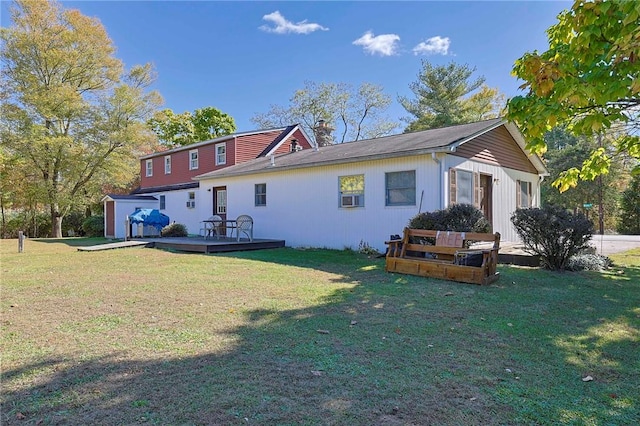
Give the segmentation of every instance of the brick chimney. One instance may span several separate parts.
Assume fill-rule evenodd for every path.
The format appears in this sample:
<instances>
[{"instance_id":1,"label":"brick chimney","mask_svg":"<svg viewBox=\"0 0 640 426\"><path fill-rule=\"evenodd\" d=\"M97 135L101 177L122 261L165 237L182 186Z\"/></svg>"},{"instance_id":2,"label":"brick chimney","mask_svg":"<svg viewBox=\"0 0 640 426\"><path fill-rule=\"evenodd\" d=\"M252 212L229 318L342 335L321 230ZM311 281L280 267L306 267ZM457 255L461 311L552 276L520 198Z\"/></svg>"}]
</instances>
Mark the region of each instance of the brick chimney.
<instances>
[{"instance_id":1,"label":"brick chimney","mask_svg":"<svg viewBox=\"0 0 640 426\"><path fill-rule=\"evenodd\" d=\"M318 147L328 146L333 144L333 140L331 134L334 129L328 126L324 120L319 120L316 127L313 128L314 133L315 135L316 143Z\"/></svg>"}]
</instances>

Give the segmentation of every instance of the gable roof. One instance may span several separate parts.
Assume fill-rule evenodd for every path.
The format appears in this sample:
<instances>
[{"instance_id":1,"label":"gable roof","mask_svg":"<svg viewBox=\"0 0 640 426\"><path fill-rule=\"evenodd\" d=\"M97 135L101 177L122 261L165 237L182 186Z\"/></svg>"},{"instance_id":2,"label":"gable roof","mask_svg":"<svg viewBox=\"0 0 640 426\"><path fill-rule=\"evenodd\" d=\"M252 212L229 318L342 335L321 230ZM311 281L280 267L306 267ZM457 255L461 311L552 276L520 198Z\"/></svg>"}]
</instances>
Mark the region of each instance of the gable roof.
<instances>
[{"instance_id":1,"label":"gable roof","mask_svg":"<svg viewBox=\"0 0 640 426\"><path fill-rule=\"evenodd\" d=\"M273 153L276 149L280 147L285 140L295 131L298 126L298 124L292 125L287 127L279 136L260 153L256 158L265 156Z\"/></svg>"},{"instance_id":2,"label":"gable roof","mask_svg":"<svg viewBox=\"0 0 640 426\"><path fill-rule=\"evenodd\" d=\"M274 156L260 158L226 168L199 175L193 179L198 180L226 176L232 176L299 168L304 168L322 165L340 164L380 159L402 157L440 152L452 153L461 145L475 138L500 126L504 125L522 150L526 153L524 139L517 128L500 118L478 122L446 127L418 132L394 135L372 139L327 146L317 149L310 149ZM536 156L529 156L532 162L540 174L546 174L546 169L542 161Z\"/></svg>"},{"instance_id":3,"label":"gable roof","mask_svg":"<svg viewBox=\"0 0 640 426\"><path fill-rule=\"evenodd\" d=\"M239 132L204 141L178 147L164 151L160 151L140 157L139 159L142 160L163 156L173 153L186 150L191 150L203 146L227 141L238 137L249 136L264 133L279 131L281 132L275 140L280 140L280 143L287 138L282 135L287 135L295 130L300 125L296 124L291 126L271 128L244 132ZM305 133L305 137L309 140L309 139Z\"/></svg>"}]
</instances>

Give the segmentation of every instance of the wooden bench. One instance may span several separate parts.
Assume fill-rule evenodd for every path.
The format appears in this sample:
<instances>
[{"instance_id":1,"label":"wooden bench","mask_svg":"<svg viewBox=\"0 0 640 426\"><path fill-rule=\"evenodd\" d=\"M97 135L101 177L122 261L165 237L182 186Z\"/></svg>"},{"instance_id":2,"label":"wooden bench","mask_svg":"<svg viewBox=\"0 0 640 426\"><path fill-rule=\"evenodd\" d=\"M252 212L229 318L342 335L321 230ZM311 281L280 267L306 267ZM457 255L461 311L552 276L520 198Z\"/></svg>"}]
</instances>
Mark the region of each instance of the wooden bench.
<instances>
[{"instance_id":1,"label":"wooden bench","mask_svg":"<svg viewBox=\"0 0 640 426\"><path fill-rule=\"evenodd\" d=\"M395 272L476 284L489 284L499 279L499 274L496 270L500 240L500 234L425 230L405 228L403 238L385 242L390 246L387 251L385 271L390 272ZM473 242L490 242L494 244L491 248L479 249L468 248ZM466 261L472 257L478 258L478 264L480 255L482 263L478 266L469 266ZM435 241L435 245L424 243L428 241Z\"/></svg>"}]
</instances>

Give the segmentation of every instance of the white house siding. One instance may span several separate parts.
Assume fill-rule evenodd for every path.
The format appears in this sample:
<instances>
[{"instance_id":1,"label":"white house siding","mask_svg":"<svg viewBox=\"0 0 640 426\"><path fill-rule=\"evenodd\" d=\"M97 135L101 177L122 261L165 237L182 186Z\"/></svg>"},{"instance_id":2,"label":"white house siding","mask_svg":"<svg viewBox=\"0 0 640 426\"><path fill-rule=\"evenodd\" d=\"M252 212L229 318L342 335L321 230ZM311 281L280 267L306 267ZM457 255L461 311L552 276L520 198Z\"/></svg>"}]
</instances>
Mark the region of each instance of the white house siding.
<instances>
[{"instance_id":1,"label":"white house siding","mask_svg":"<svg viewBox=\"0 0 640 426\"><path fill-rule=\"evenodd\" d=\"M493 204L493 231L501 233L501 241L518 242L519 238L510 220L512 214L516 208L516 188L517 180L528 181L532 183L533 203L536 207L540 205L540 184L539 175L469 160L464 158L451 155L448 155L445 162L446 170L452 167L454 168L476 172L493 176L492 196ZM449 191L448 172L445 177L447 181L445 187L446 195L445 199L448 200Z\"/></svg>"},{"instance_id":2,"label":"white house siding","mask_svg":"<svg viewBox=\"0 0 640 426\"><path fill-rule=\"evenodd\" d=\"M198 188L145 194L155 196L159 201L161 196L165 196L165 208L159 211L168 216L170 221L186 225L189 234L198 234L202 220L209 218L212 214L212 200L211 193ZM195 192L195 208L187 208L188 192ZM159 209L160 203L158 200L152 208Z\"/></svg>"},{"instance_id":3,"label":"white house siding","mask_svg":"<svg viewBox=\"0 0 640 426\"><path fill-rule=\"evenodd\" d=\"M400 234L410 219L418 213L421 196L423 192L422 211L441 209L439 173L440 167L430 156L421 155L409 158L380 160L249 175L205 180L200 181L201 192L214 186L227 185L228 217L234 218L242 214L248 214L254 218L254 238L285 239L287 246L300 247L310 246L338 249L350 248L357 249L362 242L380 251L385 249L384 242L393 234ZM385 172L416 170L416 204L412 206L385 206ZM365 186L365 205L361 208L339 208L339 185L338 176L364 174ZM255 184L267 183L267 205L256 207L254 200Z\"/></svg>"},{"instance_id":4,"label":"white house siding","mask_svg":"<svg viewBox=\"0 0 640 426\"><path fill-rule=\"evenodd\" d=\"M114 205L114 211L115 223L114 227L115 235L104 235L107 237L112 237L120 239L124 239L126 235L126 228L125 226L126 218L136 210L136 208L149 209L157 208L157 201L149 200L138 200L116 199ZM106 222L107 218L105 216L105 231L106 229ZM106 200L105 202L105 212L106 210Z\"/></svg>"}]
</instances>

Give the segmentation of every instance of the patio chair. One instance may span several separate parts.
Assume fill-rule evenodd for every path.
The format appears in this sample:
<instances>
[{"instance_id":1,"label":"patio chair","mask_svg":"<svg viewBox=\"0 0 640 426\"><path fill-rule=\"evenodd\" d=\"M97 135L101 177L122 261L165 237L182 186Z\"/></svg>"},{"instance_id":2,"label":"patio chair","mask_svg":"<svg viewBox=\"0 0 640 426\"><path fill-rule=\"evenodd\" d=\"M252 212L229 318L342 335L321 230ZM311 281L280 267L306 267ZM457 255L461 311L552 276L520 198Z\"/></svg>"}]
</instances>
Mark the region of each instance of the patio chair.
<instances>
[{"instance_id":1,"label":"patio chair","mask_svg":"<svg viewBox=\"0 0 640 426\"><path fill-rule=\"evenodd\" d=\"M209 220L211 221L212 225L213 231L215 234L217 239L220 239L222 235L222 227L223 221L222 217L218 215L213 215Z\"/></svg>"},{"instance_id":2,"label":"patio chair","mask_svg":"<svg viewBox=\"0 0 640 426\"><path fill-rule=\"evenodd\" d=\"M200 229L200 236L202 236L206 239L213 236L215 234L218 239L219 237L219 233L220 227L222 220L220 216L215 215L202 222L203 226Z\"/></svg>"},{"instance_id":3,"label":"patio chair","mask_svg":"<svg viewBox=\"0 0 640 426\"><path fill-rule=\"evenodd\" d=\"M245 215L240 215L236 220L236 231L237 241L240 241L241 235L243 232L247 236L250 242L254 241L253 240L253 220L251 216Z\"/></svg>"}]
</instances>

